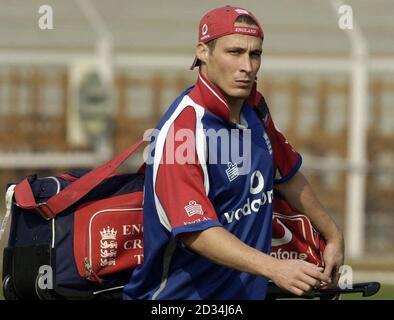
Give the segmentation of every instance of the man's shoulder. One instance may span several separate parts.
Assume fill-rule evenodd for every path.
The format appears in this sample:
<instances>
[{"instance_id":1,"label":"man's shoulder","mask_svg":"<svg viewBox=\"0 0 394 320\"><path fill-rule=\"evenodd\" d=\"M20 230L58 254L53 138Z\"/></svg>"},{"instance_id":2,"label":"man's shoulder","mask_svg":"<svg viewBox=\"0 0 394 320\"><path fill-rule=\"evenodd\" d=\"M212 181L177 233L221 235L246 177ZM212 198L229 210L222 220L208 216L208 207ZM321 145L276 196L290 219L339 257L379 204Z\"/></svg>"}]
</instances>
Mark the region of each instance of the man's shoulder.
<instances>
[{"instance_id":1,"label":"man's shoulder","mask_svg":"<svg viewBox=\"0 0 394 320\"><path fill-rule=\"evenodd\" d=\"M168 125L175 123L178 125L187 123L191 121L195 121L197 111L196 113L195 105L186 97L177 105L173 108L168 110L162 117L160 122L161 124L160 128L167 124Z\"/></svg>"},{"instance_id":2,"label":"man's shoulder","mask_svg":"<svg viewBox=\"0 0 394 320\"><path fill-rule=\"evenodd\" d=\"M169 121L173 121L181 112L185 107L185 103L187 107L189 105L191 104L186 101L190 101L188 95L193 88L194 87L190 87L186 89L177 97L175 99L169 106L165 112L161 117L159 122L156 127L156 129L160 129Z\"/></svg>"}]
</instances>

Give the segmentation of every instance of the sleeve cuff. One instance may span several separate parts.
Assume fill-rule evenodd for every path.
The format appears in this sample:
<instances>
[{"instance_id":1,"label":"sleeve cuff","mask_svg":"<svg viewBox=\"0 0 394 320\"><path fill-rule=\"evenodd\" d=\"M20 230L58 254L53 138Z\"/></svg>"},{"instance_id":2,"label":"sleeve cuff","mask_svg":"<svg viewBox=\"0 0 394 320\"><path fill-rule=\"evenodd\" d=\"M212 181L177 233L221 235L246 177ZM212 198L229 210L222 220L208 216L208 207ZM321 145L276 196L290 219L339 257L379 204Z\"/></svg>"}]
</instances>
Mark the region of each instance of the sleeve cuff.
<instances>
[{"instance_id":1,"label":"sleeve cuff","mask_svg":"<svg viewBox=\"0 0 394 320\"><path fill-rule=\"evenodd\" d=\"M279 179L275 179L274 182L275 184L279 184L287 181L291 179L298 171L302 164L302 158L300 154L298 154L298 157L295 165L294 166L287 175L282 177Z\"/></svg>"},{"instance_id":2,"label":"sleeve cuff","mask_svg":"<svg viewBox=\"0 0 394 320\"><path fill-rule=\"evenodd\" d=\"M202 231L212 227L220 227L224 226L218 221L216 220L207 220L209 221L198 222L191 224L174 228L173 228L171 233L174 237L178 235L178 234L190 232Z\"/></svg>"}]
</instances>

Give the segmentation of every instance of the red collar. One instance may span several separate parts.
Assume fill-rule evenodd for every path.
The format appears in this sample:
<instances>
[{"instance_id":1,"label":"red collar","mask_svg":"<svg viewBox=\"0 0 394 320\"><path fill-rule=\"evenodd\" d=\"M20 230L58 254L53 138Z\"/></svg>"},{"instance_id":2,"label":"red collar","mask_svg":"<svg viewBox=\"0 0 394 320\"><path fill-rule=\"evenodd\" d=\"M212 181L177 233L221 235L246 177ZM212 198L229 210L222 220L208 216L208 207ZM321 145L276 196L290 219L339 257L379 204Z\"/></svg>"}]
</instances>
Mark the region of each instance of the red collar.
<instances>
[{"instance_id":1,"label":"red collar","mask_svg":"<svg viewBox=\"0 0 394 320\"><path fill-rule=\"evenodd\" d=\"M200 73L199 73L197 81L193 89L189 94L189 97L196 103L200 105L209 111L222 118L229 121L230 117L230 109L227 101L219 91L214 84L213 84L205 77ZM258 102L261 98L261 94L256 90L256 82L252 89L250 96L245 100L254 107L257 106Z\"/></svg>"}]
</instances>

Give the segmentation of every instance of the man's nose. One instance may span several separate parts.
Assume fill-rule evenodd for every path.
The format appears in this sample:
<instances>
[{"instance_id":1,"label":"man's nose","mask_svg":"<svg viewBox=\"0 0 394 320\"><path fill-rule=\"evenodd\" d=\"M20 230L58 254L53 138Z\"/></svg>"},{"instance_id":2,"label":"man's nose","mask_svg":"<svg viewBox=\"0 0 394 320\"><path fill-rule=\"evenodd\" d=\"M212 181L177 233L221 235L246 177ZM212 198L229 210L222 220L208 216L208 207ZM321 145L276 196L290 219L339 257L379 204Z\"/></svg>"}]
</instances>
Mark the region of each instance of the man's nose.
<instances>
[{"instance_id":1,"label":"man's nose","mask_svg":"<svg viewBox=\"0 0 394 320\"><path fill-rule=\"evenodd\" d=\"M248 54L244 54L241 59L241 63L240 67L241 71L248 73L250 73L252 70L252 64L251 59Z\"/></svg>"}]
</instances>

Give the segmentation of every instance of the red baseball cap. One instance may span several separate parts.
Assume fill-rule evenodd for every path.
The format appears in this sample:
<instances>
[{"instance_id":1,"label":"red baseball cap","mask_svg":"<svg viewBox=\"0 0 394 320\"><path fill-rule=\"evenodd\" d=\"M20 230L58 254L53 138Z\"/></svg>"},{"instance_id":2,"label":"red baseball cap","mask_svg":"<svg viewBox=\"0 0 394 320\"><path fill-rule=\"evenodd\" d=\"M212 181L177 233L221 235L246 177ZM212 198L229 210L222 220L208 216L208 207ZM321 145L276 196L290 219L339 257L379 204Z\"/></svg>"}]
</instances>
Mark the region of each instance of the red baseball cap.
<instances>
[{"instance_id":1,"label":"red baseball cap","mask_svg":"<svg viewBox=\"0 0 394 320\"><path fill-rule=\"evenodd\" d=\"M254 36L263 39L264 37L263 31L257 19L250 11L237 7L227 5L227 6L222 7L211 10L202 17L199 25L198 42L206 43L210 41L226 35L235 34L242 34ZM246 27L240 27L234 26L236 19L242 15L249 16L255 22L258 27L254 27L250 26ZM191 70L200 65L201 61L196 57L190 68Z\"/></svg>"}]
</instances>

